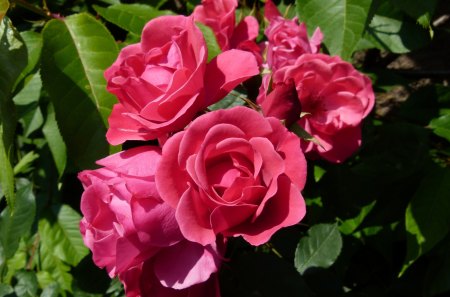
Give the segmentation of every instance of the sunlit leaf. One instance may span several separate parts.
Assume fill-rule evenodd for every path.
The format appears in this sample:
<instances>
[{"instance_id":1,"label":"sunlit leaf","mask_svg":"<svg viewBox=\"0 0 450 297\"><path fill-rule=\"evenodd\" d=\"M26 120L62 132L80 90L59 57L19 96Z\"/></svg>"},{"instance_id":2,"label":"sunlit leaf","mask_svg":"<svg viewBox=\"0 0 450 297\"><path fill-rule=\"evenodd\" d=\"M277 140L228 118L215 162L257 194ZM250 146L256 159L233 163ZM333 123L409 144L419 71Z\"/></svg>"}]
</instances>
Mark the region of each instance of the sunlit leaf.
<instances>
[{"instance_id":1,"label":"sunlit leaf","mask_svg":"<svg viewBox=\"0 0 450 297\"><path fill-rule=\"evenodd\" d=\"M369 204L362 207L360 212L356 217L349 219L344 220L340 225L339 228L340 232L346 235L348 235L354 232L361 224L363 222L365 218L371 211L375 205L376 201L374 201Z\"/></svg>"},{"instance_id":2,"label":"sunlit leaf","mask_svg":"<svg viewBox=\"0 0 450 297\"><path fill-rule=\"evenodd\" d=\"M93 6L96 11L104 18L108 21L120 27L125 30L133 33L140 36L145 25L148 21L159 16L164 15L172 14L172 12L165 10L159 10L155 8L148 5L142 4L115 4L105 8L95 5Z\"/></svg>"},{"instance_id":3,"label":"sunlit leaf","mask_svg":"<svg viewBox=\"0 0 450 297\"><path fill-rule=\"evenodd\" d=\"M51 248L53 254L61 260L73 266L77 265L88 253L88 249L84 245L79 229L80 216L77 212L67 205L63 205L53 209L53 213L44 218L39 221L39 233L41 240L48 243L48 248Z\"/></svg>"},{"instance_id":4,"label":"sunlit leaf","mask_svg":"<svg viewBox=\"0 0 450 297\"><path fill-rule=\"evenodd\" d=\"M295 254L295 266L301 274L305 273L307 269L316 267L327 268L331 266L335 262L341 251L342 245L342 239L336 224L319 224L311 227L308 231L308 236L304 237L299 241Z\"/></svg>"},{"instance_id":5,"label":"sunlit leaf","mask_svg":"<svg viewBox=\"0 0 450 297\"><path fill-rule=\"evenodd\" d=\"M68 154L79 168L92 167L96 160L108 154L108 145L105 138L107 121L113 104L118 100L106 91L106 82L103 76L103 71L113 63L118 53L118 48L113 38L103 25L92 17L86 14L78 14L67 17L63 20L53 20L47 23L43 31L44 45L42 63L42 77L45 88L49 93L54 106L57 121L68 150Z\"/></svg>"},{"instance_id":6,"label":"sunlit leaf","mask_svg":"<svg viewBox=\"0 0 450 297\"><path fill-rule=\"evenodd\" d=\"M369 12L372 4L372 0L296 0L297 10L300 20L306 23L310 34L319 26L324 35L323 43L325 44L331 55L338 55L347 60L350 58L360 39L364 31L366 23L368 22Z\"/></svg>"},{"instance_id":7,"label":"sunlit leaf","mask_svg":"<svg viewBox=\"0 0 450 297\"><path fill-rule=\"evenodd\" d=\"M201 23L197 22L196 24L202 32L205 39L208 50L208 62L210 61L219 54L221 53L221 50L216 38L216 37L212 29L205 25Z\"/></svg>"},{"instance_id":8,"label":"sunlit leaf","mask_svg":"<svg viewBox=\"0 0 450 297\"><path fill-rule=\"evenodd\" d=\"M429 126L433 131L435 134L446 139L450 142L450 114L446 114L438 118L433 119L430 123Z\"/></svg>"},{"instance_id":9,"label":"sunlit leaf","mask_svg":"<svg viewBox=\"0 0 450 297\"><path fill-rule=\"evenodd\" d=\"M57 282L60 288L66 291L71 292L72 288L73 277L70 273L70 266L66 264L53 253L53 247L51 242L41 241L40 247L41 263L41 267L44 272L45 270L45 278L47 278L46 282L52 283L53 282ZM42 279L43 274L41 274Z\"/></svg>"},{"instance_id":10,"label":"sunlit leaf","mask_svg":"<svg viewBox=\"0 0 450 297\"><path fill-rule=\"evenodd\" d=\"M41 55L43 44L42 34L32 31L26 31L22 32L19 32L26 46L28 55L28 62L25 68L23 69L18 78L15 85L15 90L19 83L29 74L35 70L39 63Z\"/></svg>"}]
</instances>

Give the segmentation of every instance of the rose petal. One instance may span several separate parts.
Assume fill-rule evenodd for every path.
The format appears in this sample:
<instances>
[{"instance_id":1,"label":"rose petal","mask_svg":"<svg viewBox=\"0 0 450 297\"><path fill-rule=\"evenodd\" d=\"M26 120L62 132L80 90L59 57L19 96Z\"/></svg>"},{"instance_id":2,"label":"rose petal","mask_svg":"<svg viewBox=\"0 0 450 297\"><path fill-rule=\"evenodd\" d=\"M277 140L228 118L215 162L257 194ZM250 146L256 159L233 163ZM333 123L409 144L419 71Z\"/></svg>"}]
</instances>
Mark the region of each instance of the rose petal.
<instances>
[{"instance_id":1,"label":"rose petal","mask_svg":"<svg viewBox=\"0 0 450 297\"><path fill-rule=\"evenodd\" d=\"M184 240L176 245L161 251L156 258L154 267L156 276L160 281L163 286L178 289L184 289L206 281L210 278L211 274L217 272L221 261L218 257L218 253L215 249L215 244L211 246L209 245L205 247L199 244Z\"/></svg>"},{"instance_id":2,"label":"rose petal","mask_svg":"<svg viewBox=\"0 0 450 297\"><path fill-rule=\"evenodd\" d=\"M179 224L182 233L186 239L200 244L205 246L211 244L216 241L216 236L214 232L211 228L212 227L205 225L209 222L202 221L202 222L199 221L203 219L196 211L197 208L194 202L194 200L199 198L194 191L190 188L182 195L176 210L176 218Z\"/></svg>"},{"instance_id":3,"label":"rose petal","mask_svg":"<svg viewBox=\"0 0 450 297\"><path fill-rule=\"evenodd\" d=\"M216 102L222 98L242 82L259 73L259 68L256 60L253 54L239 50L230 50L221 53L208 63L206 68L204 85L205 87L205 93L206 107Z\"/></svg>"}]
</instances>

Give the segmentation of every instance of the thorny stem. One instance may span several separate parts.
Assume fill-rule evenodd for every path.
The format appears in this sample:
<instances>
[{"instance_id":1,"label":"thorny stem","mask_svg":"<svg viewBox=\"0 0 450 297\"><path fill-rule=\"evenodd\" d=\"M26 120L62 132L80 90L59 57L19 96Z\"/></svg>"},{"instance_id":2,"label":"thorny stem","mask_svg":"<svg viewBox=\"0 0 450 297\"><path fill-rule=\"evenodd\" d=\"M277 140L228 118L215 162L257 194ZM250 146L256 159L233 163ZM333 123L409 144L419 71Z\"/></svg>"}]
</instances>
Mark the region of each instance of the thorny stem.
<instances>
[{"instance_id":1,"label":"thorny stem","mask_svg":"<svg viewBox=\"0 0 450 297\"><path fill-rule=\"evenodd\" d=\"M280 258L284 258L283 257L275 248L272 243L268 242L267 244L266 242L266 245L270 250L271 251L277 256Z\"/></svg>"},{"instance_id":2,"label":"thorny stem","mask_svg":"<svg viewBox=\"0 0 450 297\"><path fill-rule=\"evenodd\" d=\"M46 18L46 19L50 19L51 18L51 14L49 10L48 12L48 9L43 9L32 4L24 0L13 0L12 3L22 7L30 11Z\"/></svg>"},{"instance_id":3,"label":"thorny stem","mask_svg":"<svg viewBox=\"0 0 450 297\"><path fill-rule=\"evenodd\" d=\"M237 94L232 91L230 94L231 95L244 101L253 109L257 111L260 111L260 107L253 102L249 99L248 98L243 96L239 94Z\"/></svg>"},{"instance_id":4,"label":"thorny stem","mask_svg":"<svg viewBox=\"0 0 450 297\"><path fill-rule=\"evenodd\" d=\"M27 271L28 270L31 270L35 254L36 254L36 251L39 244L40 239L39 234L35 237L33 244L33 245L31 249L31 254L28 262L26 266Z\"/></svg>"}]
</instances>

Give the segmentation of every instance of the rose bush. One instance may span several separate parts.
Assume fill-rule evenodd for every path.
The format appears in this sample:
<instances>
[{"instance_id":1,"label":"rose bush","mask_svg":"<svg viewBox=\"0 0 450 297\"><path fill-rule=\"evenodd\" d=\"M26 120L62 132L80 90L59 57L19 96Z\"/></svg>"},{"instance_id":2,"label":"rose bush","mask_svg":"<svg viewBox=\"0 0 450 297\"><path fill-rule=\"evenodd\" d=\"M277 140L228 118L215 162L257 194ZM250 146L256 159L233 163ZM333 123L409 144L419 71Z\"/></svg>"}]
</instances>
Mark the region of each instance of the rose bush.
<instances>
[{"instance_id":1,"label":"rose bush","mask_svg":"<svg viewBox=\"0 0 450 297\"><path fill-rule=\"evenodd\" d=\"M224 52L207 64L207 48L202 33L195 25L192 17L178 16L162 16L151 21L143 28L141 43L126 46L120 53L116 61L105 72L108 91L117 96L119 103L114 105L112 113L109 118L109 128L107 134L108 141L114 145L122 143L127 140L147 140L163 137L169 133L182 129L201 110L214 103L220 99L241 82L254 75L258 74L258 66L253 55L245 51L235 50Z\"/></svg>"},{"instance_id":2,"label":"rose bush","mask_svg":"<svg viewBox=\"0 0 450 297\"><path fill-rule=\"evenodd\" d=\"M140 269L147 262L151 263L151 270L152 278L159 284L154 287L167 287L175 289L183 289L208 280L211 274L217 271L221 261L221 256L224 246L222 240L218 246L213 242L207 246L187 241L180 232L173 208L162 201L157 191L154 178L156 167L160 160L160 149L152 146L141 146L108 157L99 161L100 169L83 171L78 175L85 189L81 202L81 210L84 216L80 224L80 228L85 244L92 250L94 263L100 267L105 267L111 277L118 275L126 279L128 274Z\"/></svg>"},{"instance_id":3,"label":"rose bush","mask_svg":"<svg viewBox=\"0 0 450 297\"><path fill-rule=\"evenodd\" d=\"M303 54L308 53L318 53L323 36L319 28L316 29L310 39L308 38L306 25L303 22L299 24L297 17L291 20L283 18L277 8L272 1L268 0L265 5L265 17L269 22L269 24L265 31L265 34L268 39L266 43L267 53L266 59L268 68L274 71L284 66L294 64L295 60Z\"/></svg>"},{"instance_id":4,"label":"rose bush","mask_svg":"<svg viewBox=\"0 0 450 297\"><path fill-rule=\"evenodd\" d=\"M233 236L242 236L245 240L254 245L265 243L280 228L298 223L305 214L305 204L300 192L304 186L306 178L306 162L300 147L300 139L284 127L277 118L265 118L257 112L245 107L236 107L231 109L214 111L198 117L187 129L174 135L165 143L160 164L156 173L156 182L158 190L163 200L176 209L176 218L180 226L180 230L187 239L205 245L215 242L217 233L226 237Z\"/></svg>"},{"instance_id":5,"label":"rose bush","mask_svg":"<svg viewBox=\"0 0 450 297\"><path fill-rule=\"evenodd\" d=\"M302 142L302 147L306 154L313 158L319 156L333 162L342 162L355 152L361 144L361 122L373 108L374 102L374 92L369 78L359 72L349 63L342 60L338 56L333 57L322 54L304 54L292 65L283 67L274 72L271 77L266 76L261 87L257 102L262 106L265 115L280 116L281 120L295 117L299 118L298 109L289 110L285 109L276 114L274 110L280 111L275 107L279 105L292 104L296 99L300 104L304 116L296 122L301 127L318 140L320 145L313 142ZM268 89L273 90L267 94ZM274 96L278 94L284 94L281 96Z\"/></svg>"}]
</instances>

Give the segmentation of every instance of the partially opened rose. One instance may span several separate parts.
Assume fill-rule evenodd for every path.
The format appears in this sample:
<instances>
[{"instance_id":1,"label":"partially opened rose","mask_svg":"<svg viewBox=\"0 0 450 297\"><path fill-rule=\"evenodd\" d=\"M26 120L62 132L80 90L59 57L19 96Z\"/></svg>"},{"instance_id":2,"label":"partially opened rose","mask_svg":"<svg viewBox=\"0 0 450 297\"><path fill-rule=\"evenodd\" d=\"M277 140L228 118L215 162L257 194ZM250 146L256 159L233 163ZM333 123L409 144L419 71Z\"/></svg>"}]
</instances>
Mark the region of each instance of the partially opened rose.
<instances>
[{"instance_id":1,"label":"partially opened rose","mask_svg":"<svg viewBox=\"0 0 450 297\"><path fill-rule=\"evenodd\" d=\"M177 133L168 140L164 146L161 162L156 173L157 188L163 200L176 209L176 217L183 235L189 240L205 245L215 242L217 233L226 237L233 236L240 236L253 245L264 244L280 228L298 223L305 214L305 204L300 191L304 188L306 176L306 163L300 147L300 139L284 127L277 118L265 118L254 110L244 107L236 107L231 109L214 111L201 116L194 120L185 131Z\"/></svg>"},{"instance_id":2,"label":"partially opened rose","mask_svg":"<svg viewBox=\"0 0 450 297\"><path fill-rule=\"evenodd\" d=\"M269 21L269 25L264 32L268 39L267 44L267 63L270 70L274 71L284 66L294 64L295 60L305 53L318 53L323 36L319 28L315 30L311 38L308 38L307 29L304 23L299 23L297 18L290 20L283 17L271 0L268 0L265 5L265 16Z\"/></svg>"},{"instance_id":3,"label":"partially opened rose","mask_svg":"<svg viewBox=\"0 0 450 297\"><path fill-rule=\"evenodd\" d=\"M109 119L109 128L107 134L108 141L114 145L122 143L127 140L147 140L163 137L169 133L183 129L199 111L219 100L240 83L259 72L255 58L248 52L236 50L224 52L207 64L207 48L202 34L195 24L192 17L178 16L162 16L147 23L143 30L141 42L126 47L120 52L119 56L112 66L105 71L108 91L116 95L120 102L115 105Z\"/></svg>"},{"instance_id":4,"label":"partially opened rose","mask_svg":"<svg viewBox=\"0 0 450 297\"><path fill-rule=\"evenodd\" d=\"M342 162L354 153L359 147L361 143L361 123L374 106L374 95L370 79L356 70L351 64L342 60L338 56L332 57L322 54L304 54L293 65L284 67L274 72L271 78L271 86L267 86L269 79L265 79L258 98L258 103L262 106L264 114L275 116L273 111L277 105L282 105L292 101L292 92L285 90L292 88L296 94L297 99L300 103L301 111L304 115L297 123L305 130L319 141L320 145L310 142L302 142L302 148L311 157L319 156L333 162ZM296 114L289 115L289 117L295 116L300 117L297 110L293 110ZM272 93L285 95L273 97ZM288 117L285 109L284 118ZM273 90L267 94L269 87Z\"/></svg>"},{"instance_id":5,"label":"partially opened rose","mask_svg":"<svg viewBox=\"0 0 450 297\"><path fill-rule=\"evenodd\" d=\"M146 262L151 261L153 278L157 279L159 286L168 287L175 289L183 289L208 280L211 274L217 271L221 261L221 254L224 249L223 242L219 242L219 246L214 242L207 246L188 241L182 236L175 218L175 211L159 197L155 184L155 171L161 156L159 147L143 146L119 153L98 161L103 167L99 169L82 171L79 175L85 189L81 201L81 210L84 216L80 224L80 228L84 242L92 250L94 263L100 267L105 267L111 277L125 274Z\"/></svg>"}]
</instances>

